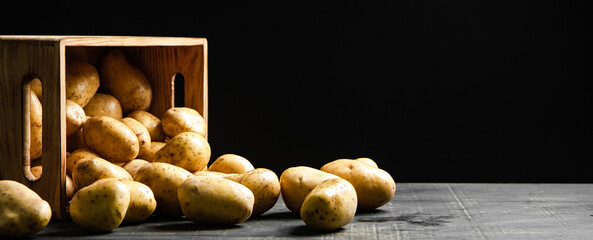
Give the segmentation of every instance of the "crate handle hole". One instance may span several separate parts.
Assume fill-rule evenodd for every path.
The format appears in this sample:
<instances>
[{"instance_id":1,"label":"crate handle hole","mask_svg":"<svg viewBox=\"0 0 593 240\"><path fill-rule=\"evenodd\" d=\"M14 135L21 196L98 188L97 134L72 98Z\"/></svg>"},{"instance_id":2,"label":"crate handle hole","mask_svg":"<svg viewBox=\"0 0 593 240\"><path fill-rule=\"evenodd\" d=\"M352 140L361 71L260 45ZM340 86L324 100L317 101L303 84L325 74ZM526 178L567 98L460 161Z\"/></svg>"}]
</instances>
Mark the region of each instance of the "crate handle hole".
<instances>
[{"instance_id":1,"label":"crate handle hole","mask_svg":"<svg viewBox=\"0 0 593 240\"><path fill-rule=\"evenodd\" d=\"M172 88L173 94L172 92L173 99L173 103L174 107L184 107L185 105L185 80L183 74L179 73L177 73L173 76L172 81Z\"/></svg>"},{"instance_id":2,"label":"crate handle hole","mask_svg":"<svg viewBox=\"0 0 593 240\"><path fill-rule=\"evenodd\" d=\"M41 85L41 79L37 77L29 76L24 79L22 87L22 104L23 142L22 148L23 150L23 173L26 179L30 181L37 181L41 178L42 172L41 161L41 127L42 117L41 108L43 105L41 97L42 92ZM34 116L36 121L31 121ZM36 163L31 163L33 159ZM35 108L31 106L35 104Z\"/></svg>"}]
</instances>

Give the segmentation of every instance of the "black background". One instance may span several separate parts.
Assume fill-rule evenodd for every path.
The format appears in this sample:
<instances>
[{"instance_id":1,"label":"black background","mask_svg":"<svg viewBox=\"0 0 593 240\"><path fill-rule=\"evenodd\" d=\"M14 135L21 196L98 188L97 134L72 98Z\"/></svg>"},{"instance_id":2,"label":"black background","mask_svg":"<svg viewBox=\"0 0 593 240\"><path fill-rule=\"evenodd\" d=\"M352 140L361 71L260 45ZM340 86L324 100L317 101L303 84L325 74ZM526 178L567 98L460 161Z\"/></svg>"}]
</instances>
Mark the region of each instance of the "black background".
<instances>
[{"instance_id":1,"label":"black background","mask_svg":"<svg viewBox=\"0 0 593 240\"><path fill-rule=\"evenodd\" d=\"M584 5L573 1L558 3L534 1L407 1L398 1L282 2L215 1L205 2L146 1L126 6L125 1L79 1L75 3L55 1L38 4L26 2L1 2L0 34L39 34L177 36L207 37L209 46L209 139L214 159L226 152L245 156L257 167L271 168L279 175L288 167L302 165L318 168L327 162L340 158L370 157L392 174L396 182L593 182L593 173L587 164L592 158L591 79L591 17Z\"/></svg>"}]
</instances>

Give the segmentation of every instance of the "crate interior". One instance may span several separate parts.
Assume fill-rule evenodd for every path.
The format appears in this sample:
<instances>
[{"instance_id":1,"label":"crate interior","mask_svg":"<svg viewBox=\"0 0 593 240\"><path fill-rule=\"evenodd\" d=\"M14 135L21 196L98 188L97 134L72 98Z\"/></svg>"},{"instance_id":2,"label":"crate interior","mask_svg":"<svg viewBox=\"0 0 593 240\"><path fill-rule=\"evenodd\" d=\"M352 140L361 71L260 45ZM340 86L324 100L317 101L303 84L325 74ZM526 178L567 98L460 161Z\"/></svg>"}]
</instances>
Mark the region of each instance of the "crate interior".
<instances>
[{"instance_id":1,"label":"crate interior","mask_svg":"<svg viewBox=\"0 0 593 240\"><path fill-rule=\"evenodd\" d=\"M102 56L110 49L116 48L122 51L131 64L140 68L147 77L151 84L153 95L151 106L149 112L160 118L167 109L174 106L184 106L193 108L202 114L207 122L206 99L206 94L207 87L205 82L204 45L195 45L193 46L142 46L138 47L122 46L66 46L66 61L85 61L92 64L99 69ZM100 87L99 92L103 90Z\"/></svg>"}]
</instances>

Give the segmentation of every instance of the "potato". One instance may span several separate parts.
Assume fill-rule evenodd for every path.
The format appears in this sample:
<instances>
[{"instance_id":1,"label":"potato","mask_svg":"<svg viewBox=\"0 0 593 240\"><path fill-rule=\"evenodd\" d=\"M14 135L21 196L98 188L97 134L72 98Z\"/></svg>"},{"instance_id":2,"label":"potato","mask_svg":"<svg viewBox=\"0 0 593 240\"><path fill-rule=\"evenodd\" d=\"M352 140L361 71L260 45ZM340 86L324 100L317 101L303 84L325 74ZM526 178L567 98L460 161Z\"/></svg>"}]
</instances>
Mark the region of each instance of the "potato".
<instances>
[{"instance_id":1,"label":"potato","mask_svg":"<svg viewBox=\"0 0 593 240\"><path fill-rule=\"evenodd\" d=\"M139 151L139 143L138 139L133 131L123 123L113 118L105 116L96 116L88 119L83 125L83 137L88 148L108 160L114 162L126 162L135 159Z\"/></svg>"},{"instance_id":2,"label":"potato","mask_svg":"<svg viewBox=\"0 0 593 240\"><path fill-rule=\"evenodd\" d=\"M74 183L71 177L67 175L66 176L66 199L69 200L73 197L73 196L78 190L74 184Z\"/></svg>"},{"instance_id":3,"label":"potato","mask_svg":"<svg viewBox=\"0 0 593 240\"><path fill-rule=\"evenodd\" d=\"M255 198L253 209L252 216L257 216L266 212L272 208L276 203L280 194L280 185L278 177L273 171L263 168L258 168L239 174L229 174L223 177L223 178L231 180L241 184L251 190Z\"/></svg>"},{"instance_id":4,"label":"potato","mask_svg":"<svg viewBox=\"0 0 593 240\"><path fill-rule=\"evenodd\" d=\"M42 156L42 107L41 103L35 94L30 90L30 159L36 159Z\"/></svg>"},{"instance_id":5,"label":"potato","mask_svg":"<svg viewBox=\"0 0 593 240\"><path fill-rule=\"evenodd\" d=\"M152 190L157 202L157 208L154 213L157 215L169 217L178 217L183 215L177 195L178 187L180 185L187 179L192 176L192 173L184 169L167 163L153 162L150 166L144 167L138 170L134 179L135 180L148 186Z\"/></svg>"},{"instance_id":6,"label":"potato","mask_svg":"<svg viewBox=\"0 0 593 240\"><path fill-rule=\"evenodd\" d=\"M82 130L83 132L82 127L80 129L73 134L69 136L67 136L67 142L66 147L68 152L73 152L78 149L84 149L88 148L85 143L84 140Z\"/></svg>"},{"instance_id":7,"label":"potato","mask_svg":"<svg viewBox=\"0 0 593 240\"><path fill-rule=\"evenodd\" d=\"M324 181L312 190L307 196L304 201L300 211L301 217L307 226L317 230L325 231L329 231L337 229L346 225L352 220L356 212L357 206L357 196L356 191L350 182L339 178L335 178Z\"/></svg>"},{"instance_id":8,"label":"potato","mask_svg":"<svg viewBox=\"0 0 593 240\"><path fill-rule=\"evenodd\" d=\"M70 203L70 215L73 221L79 226L90 231L103 232L111 231L119 226L122 222L125 216L130 203L130 192L126 185L117 179L109 178L99 180L88 186L81 189L75 194Z\"/></svg>"},{"instance_id":9,"label":"potato","mask_svg":"<svg viewBox=\"0 0 593 240\"><path fill-rule=\"evenodd\" d=\"M148 110L152 100L152 91L150 83L142 71L138 68L130 64L122 52L116 49L113 49L106 53L102 60L100 70L102 87L110 94L117 98L121 104L122 110L126 114L136 110Z\"/></svg>"},{"instance_id":10,"label":"potato","mask_svg":"<svg viewBox=\"0 0 593 240\"><path fill-rule=\"evenodd\" d=\"M150 166L150 162L147 161L142 159L135 159L131 161L126 163L121 167L128 172L132 177L134 179L138 170L143 167Z\"/></svg>"},{"instance_id":11,"label":"potato","mask_svg":"<svg viewBox=\"0 0 593 240\"><path fill-rule=\"evenodd\" d=\"M100 85L99 74L96 68L92 65L88 63L79 61L74 61L66 63L66 98L75 102L79 105L84 108L94 95L97 91Z\"/></svg>"},{"instance_id":12,"label":"potato","mask_svg":"<svg viewBox=\"0 0 593 240\"><path fill-rule=\"evenodd\" d=\"M211 154L210 144L207 142L205 138L198 134L193 132L183 132L174 137L163 147L155 154L154 162L163 162L172 164L183 168L191 172L197 171L203 169L208 164Z\"/></svg>"},{"instance_id":13,"label":"potato","mask_svg":"<svg viewBox=\"0 0 593 240\"><path fill-rule=\"evenodd\" d=\"M282 199L288 209L293 212L298 214L299 213L304 200L309 193L318 185L323 181L334 178L339 178L338 176L324 172L314 168L303 166L287 168L281 175L280 178L281 191Z\"/></svg>"},{"instance_id":14,"label":"potato","mask_svg":"<svg viewBox=\"0 0 593 240\"><path fill-rule=\"evenodd\" d=\"M125 170L121 167L101 158L85 158L78 161L74 168L72 173L72 177L76 187L79 189L81 189L87 186L100 179L107 178L127 179L132 180L131 175Z\"/></svg>"},{"instance_id":15,"label":"potato","mask_svg":"<svg viewBox=\"0 0 593 240\"><path fill-rule=\"evenodd\" d=\"M254 203L254 195L248 188L240 184L230 180L218 177L202 176L196 176L188 179L181 184L178 189L178 196L180 205L185 216L196 223L210 225L228 225L237 224L246 221L251 215Z\"/></svg>"},{"instance_id":16,"label":"potato","mask_svg":"<svg viewBox=\"0 0 593 240\"><path fill-rule=\"evenodd\" d=\"M51 218L52 212L49 203L45 201L36 193L24 185L18 182L10 180L0 180L0 236L5 237L24 237L38 232L47 226Z\"/></svg>"},{"instance_id":17,"label":"potato","mask_svg":"<svg viewBox=\"0 0 593 240\"><path fill-rule=\"evenodd\" d=\"M122 122L128 126L128 128L134 132L138 139L139 145L139 150L138 155L142 154L150 148L151 140L150 135L146 127L136 120L132 118L127 117L120 120Z\"/></svg>"},{"instance_id":18,"label":"potato","mask_svg":"<svg viewBox=\"0 0 593 240\"><path fill-rule=\"evenodd\" d=\"M382 169L376 168L360 161L344 159L340 159L328 163L321 167L321 170L338 176L349 181L353 185L356 190L358 198L358 210L371 210L382 206L390 201L393 197L396 190L396 186L394 181L390 174Z\"/></svg>"},{"instance_id":19,"label":"potato","mask_svg":"<svg viewBox=\"0 0 593 240\"><path fill-rule=\"evenodd\" d=\"M39 78L35 78L30 81L30 87L31 91L33 91L38 98L38 99L42 99L42 84Z\"/></svg>"},{"instance_id":20,"label":"potato","mask_svg":"<svg viewBox=\"0 0 593 240\"><path fill-rule=\"evenodd\" d=\"M183 107L173 107L166 111L162 118L162 127L165 134L170 137L173 137L183 132L194 132L206 137L206 129L205 122L203 118L200 113L195 110L191 108Z\"/></svg>"},{"instance_id":21,"label":"potato","mask_svg":"<svg viewBox=\"0 0 593 240\"><path fill-rule=\"evenodd\" d=\"M150 145L147 149L145 149L143 153L138 155L138 158L143 159L149 162L154 162L155 156L158 151L167 144L164 142L160 142L152 141Z\"/></svg>"},{"instance_id":22,"label":"potato","mask_svg":"<svg viewBox=\"0 0 593 240\"><path fill-rule=\"evenodd\" d=\"M135 119L141 123L146 127L149 132L152 141L164 142L166 137L165 133L163 132L161 119L148 112L140 110L130 112L127 116Z\"/></svg>"},{"instance_id":23,"label":"potato","mask_svg":"<svg viewBox=\"0 0 593 240\"><path fill-rule=\"evenodd\" d=\"M117 119L121 119L123 115L122 108L118 99L111 95L102 93L96 93L84 108L85 114L90 117L97 116L108 116Z\"/></svg>"},{"instance_id":24,"label":"potato","mask_svg":"<svg viewBox=\"0 0 593 240\"><path fill-rule=\"evenodd\" d=\"M78 149L73 152L67 157L67 173L71 175L77 162L85 158L100 158L100 156L90 150L86 149Z\"/></svg>"},{"instance_id":25,"label":"potato","mask_svg":"<svg viewBox=\"0 0 593 240\"><path fill-rule=\"evenodd\" d=\"M252 164L248 160L241 156L233 154L224 154L218 158L212 163L208 169L210 171L214 171L226 173L242 173L253 170L254 168Z\"/></svg>"},{"instance_id":26,"label":"potato","mask_svg":"<svg viewBox=\"0 0 593 240\"><path fill-rule=\"evenodd\" d=\"M140 222L146 219L152 215L156 208L157 203L154 197L152 190L147 186L139 182L131 180L121 180L122 184L123 182L129 190L130 194L130 202L123 221L126 222Z\"/></svg>"},{"instance_id":27,"label":"potato","mask_svg":"<svg viewBox=\"0 0 593 240\"><path fill-rule=\"evenodd\" d=\"M207 176L220 177L224 177L230 175L239 175L237 174L231 174L219 172L203 170L199 171L196 171L192 174L195 176Z\"/></svg>"},{"instance_id":28,"label":"potato","mask_svg":"<svg viewBox=\"0 0 593 240\"><path fill-rule=\"evenodd\" d=\"M40 178L42 174L42 166L40 165L36 166L34 166L30 168L30 170L32 174L35 178Z\"/></svg>"},{"instance_id":29,"label":"potato","mask_svg":"<svg viewBox=\"0 0 593 240\"><path fill-rule=\"evenodd\" d=\"M373 167L378 168L378 166L376 162L369 158L358 158L354 160L359 161L367 164Z\"/></svg>"},{"instance_id":30,"label":"potato","mask_svg":"<svg viewBox=\"0 0 593 240\"><path fill-rule=\"evenodd\" d=\"M76 132L82 127L82 125L86 119L85 111L75 102L67 99L66 102L66 135L69 136L73 135Z\"/></svg>"}]
</instances>

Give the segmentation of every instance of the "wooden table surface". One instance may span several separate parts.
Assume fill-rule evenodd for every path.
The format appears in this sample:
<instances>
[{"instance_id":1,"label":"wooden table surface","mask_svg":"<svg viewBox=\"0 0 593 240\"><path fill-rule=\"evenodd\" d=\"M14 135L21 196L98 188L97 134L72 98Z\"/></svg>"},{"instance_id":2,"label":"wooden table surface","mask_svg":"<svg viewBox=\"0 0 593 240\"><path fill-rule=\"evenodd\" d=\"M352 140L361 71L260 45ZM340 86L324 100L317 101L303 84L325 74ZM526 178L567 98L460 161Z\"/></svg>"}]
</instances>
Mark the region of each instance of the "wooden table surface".
<instances>
[{"instance_id":1,"label":"wooden table surface","mask_svg":"<svg viewBox=\"0 0 593 240\"><path fill-rule=\"evenodd\" d=\"M79 229L72 221L52 221L45 229L30 238L35 239L53 238L68 239L72 238L81 239L262 239L266 238L331 239L593 239L593 184L463 184L399 183L397 187L396 195L391 202L377 210L370 212L359 212L350 224L339 230L329 233L318 233L307 228L299 217L289 212L280 199L273 209L261 216L237 225L225 227L215 227L201 226L182 218L176 219L162 219L154 217L142 223L133 225L122 225L111 233L95 234Z\"/></svg>"}]
</instances>

